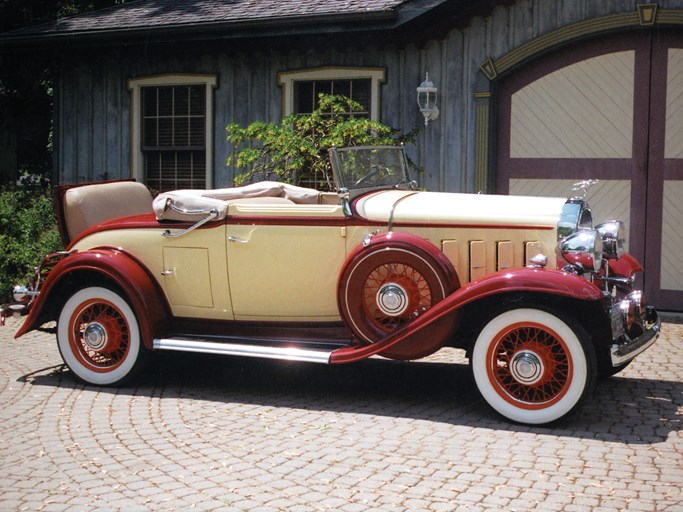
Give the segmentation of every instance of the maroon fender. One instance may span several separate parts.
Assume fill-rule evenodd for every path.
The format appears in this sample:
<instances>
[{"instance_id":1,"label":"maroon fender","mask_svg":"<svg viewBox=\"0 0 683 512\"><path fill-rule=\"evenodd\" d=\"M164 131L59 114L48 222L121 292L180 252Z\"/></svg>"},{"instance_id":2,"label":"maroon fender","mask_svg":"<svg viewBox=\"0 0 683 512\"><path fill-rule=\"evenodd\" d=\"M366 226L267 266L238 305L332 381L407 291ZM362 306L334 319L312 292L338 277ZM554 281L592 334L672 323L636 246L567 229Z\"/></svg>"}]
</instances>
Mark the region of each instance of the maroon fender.
<instances>
[{"instance_id":1,"label":"maroon fender","mask_svg":"<svg viewBox=\"0 0 683 512\"><path fill-rule=\"evenodd\" d=\"M629 277L638 272L643 272L643 268L639 262L629 253L624 253L621 258L608 260L610 268L613 272L622 276Z\"/></svg>"},{"instance_id":2,"label":"maroon fender","mask_svg":"<svg viewBox=\"0 0 683 512\"><path fill-rule=\"evenodd\" d=\"M416 336L426 336L433 325L438 328L455 312L464 306L477 300L497 294L517 291L527 293L540 293L568 297L586 301L600 301L603 297L602 292L594 285L583 278L562 271L531 268L521 268L495 273L473 282L457 290L410 323L381 341L358 348L345 348L332 352L330 363L344 363L357 361L379 353L397 344Z\"/></svg>"},{"instance_id":3,"label":"maroon fender","mask_svg":"<svg viewBox=\"0 0 683 512\"><path fill-rule=\"evenodd\" d=\"M153 279L139 262L122 251L112 248L101 248L82 252L75 252L58 263L52 270L43 284L26 320L14 336L17 338L38 327L50 318L44 318L41 314L52 291L66 277L82 271L94 272L110 280L122 289L130 301L139 323L141 335L145 346L151 349L154 336L159 336L164 330L170 314L162 293Z\"/></svg>"}]
</instances>

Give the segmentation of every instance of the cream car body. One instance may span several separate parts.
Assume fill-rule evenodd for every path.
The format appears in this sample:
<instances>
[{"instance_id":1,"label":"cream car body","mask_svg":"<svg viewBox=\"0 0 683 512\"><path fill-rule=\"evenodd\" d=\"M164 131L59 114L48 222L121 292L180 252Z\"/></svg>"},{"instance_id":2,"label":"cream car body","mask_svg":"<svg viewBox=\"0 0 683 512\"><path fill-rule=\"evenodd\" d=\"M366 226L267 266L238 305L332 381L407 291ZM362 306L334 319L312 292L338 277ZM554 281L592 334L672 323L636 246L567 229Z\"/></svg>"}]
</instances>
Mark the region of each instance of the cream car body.
<instances>
[{"instance_id":1,"label":"cream car body","mask_svg":"<svg viewBox=\"0 0 683 512\"><path fill-rule=\"evenodd\" d=\"M225 230L223 236L217 236L215 231L197 230L177 238L163 236L169 228L135 230L127 237L126 250L145 264L164 291L174 316L227 320L300 321L341 321L337 304L337 280L347 255L376 229L364 225L290 225L277 223L285 219L333 219L346 224L342 207L338 205L249 203L245 201L228 205L228 222L219 230ZM539 254L549 254L549 266L556 266L557 225L566 199L501 196L474 196L466 194L420 193L394 191L361 198L356 206L359 215L372 223L386 224L392 205L398 201L394 214L394 223L397 228L424 238L445 254L454 266L462 284L501 270L525 266L530 258ZM117 246L120 233L113 230L91 233L73 245L75 251L101 246ZM240 223L240 219L270 219L271 224ZM416 223L439 226L428 228L415 226ZM475 216L474 211L486 211L486 216ZM155 237L158 243L149 243Z\"/></svg>"}]
</instances>

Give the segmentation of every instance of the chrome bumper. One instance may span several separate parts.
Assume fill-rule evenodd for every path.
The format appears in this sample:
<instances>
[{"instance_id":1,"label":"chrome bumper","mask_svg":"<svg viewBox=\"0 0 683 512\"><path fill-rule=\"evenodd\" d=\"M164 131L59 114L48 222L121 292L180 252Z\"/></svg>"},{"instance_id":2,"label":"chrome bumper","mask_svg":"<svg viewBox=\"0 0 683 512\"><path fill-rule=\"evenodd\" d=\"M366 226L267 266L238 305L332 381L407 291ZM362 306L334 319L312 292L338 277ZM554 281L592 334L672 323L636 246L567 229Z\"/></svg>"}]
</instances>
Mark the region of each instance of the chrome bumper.
<instances>
[{"instance_id":1,"label":"chrome bumper","mask_svg":"<svg viewBox=\"0 0 683 512\"><path fill-rule=\"evenodd\" d=\"M648 313L648 325L644 333L636 338L617 344L613 344L610 348L610 352L611 362L614 367L622 365L635 357L651 346L659 336L661 328L661 319L655 310L651 309Z\"/></svg>"},{"instance_id":2,"label":"chrome bumper","mask_svg":"<svg viewBox=\"0 0 683 512\"><path fill-rule=\"evenodd\" d=\"M0 327L5 326L5 319L11 316L18 317L26 315L28 312L28 305L21 303L14 303L10 304L6 304L0 305Z\"/></svg>"}]
</instances>

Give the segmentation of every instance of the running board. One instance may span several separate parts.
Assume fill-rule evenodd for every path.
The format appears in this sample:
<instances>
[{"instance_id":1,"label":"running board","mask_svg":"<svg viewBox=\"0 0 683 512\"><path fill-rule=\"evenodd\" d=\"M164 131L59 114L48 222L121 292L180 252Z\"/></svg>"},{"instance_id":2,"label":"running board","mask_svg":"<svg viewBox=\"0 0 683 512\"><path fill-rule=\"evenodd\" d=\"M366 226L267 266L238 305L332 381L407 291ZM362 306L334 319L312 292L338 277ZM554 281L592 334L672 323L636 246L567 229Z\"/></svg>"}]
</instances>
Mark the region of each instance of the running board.
<instances>
[{"instance_id":1,"label":"running board","mask_svg":"<svg viewBox=\"0 0 683 512\"><path fill-rule=\"evenodd\" d=\"M176 338L154 339L153 348L157 350L168 350L186 352L227 355L271 359L329 364L331 353L339 347L324 349L306 349L294 347L285 347L232 343L221 343L195 339L178 337Z\"/></svg>"}]
</instances>

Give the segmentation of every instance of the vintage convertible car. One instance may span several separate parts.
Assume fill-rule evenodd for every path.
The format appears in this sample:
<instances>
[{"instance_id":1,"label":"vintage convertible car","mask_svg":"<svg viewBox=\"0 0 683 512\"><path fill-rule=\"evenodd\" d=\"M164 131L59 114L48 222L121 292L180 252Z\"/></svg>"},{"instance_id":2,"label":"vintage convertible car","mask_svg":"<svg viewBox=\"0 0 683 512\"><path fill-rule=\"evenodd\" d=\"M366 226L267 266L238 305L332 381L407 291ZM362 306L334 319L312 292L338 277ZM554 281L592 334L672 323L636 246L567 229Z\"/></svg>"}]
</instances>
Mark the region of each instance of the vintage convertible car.
<instances>
[{"instance_id":1,"label":"vintage convertible car","mask_svg":"<svg viewBox=\"0 0 683 512\"><path fill-rule=\"evenodd\" d=\"M573 413L595 387L596 377L614 375L656 340L661 325L657 313L633 287L634 273L643 269L624 249L624 225L617 220L594 227L583 189L568 199L420 192L409 177L402 147L356 147L331 150L330 155L338 193L326 193L271 181L220 190L179 190L152 197L142 184L130 181L96 184L60 189L56 206L67 251L47 256L30 286L15 289L15 304L3 306L2 315L29 313L17 337L56 319L56 340L65 363L79 379L94 385L114 385L132 377L152 351L171 350L335 364L354 362L376 355L403 360L419 359L447 346L466 350L477 387L491 407L510 420L531 424L551 423Z\"/></svg>"}]
</instances>

